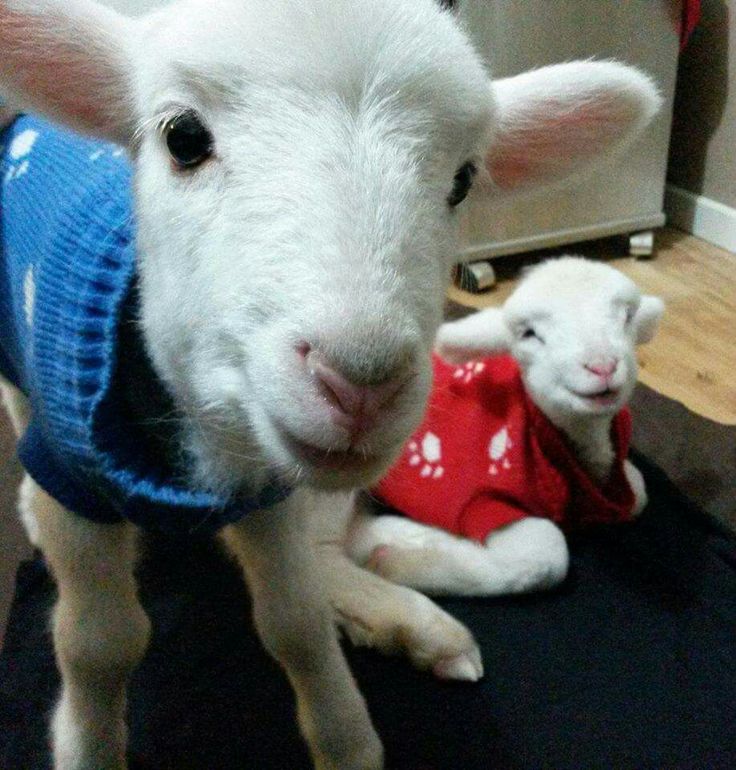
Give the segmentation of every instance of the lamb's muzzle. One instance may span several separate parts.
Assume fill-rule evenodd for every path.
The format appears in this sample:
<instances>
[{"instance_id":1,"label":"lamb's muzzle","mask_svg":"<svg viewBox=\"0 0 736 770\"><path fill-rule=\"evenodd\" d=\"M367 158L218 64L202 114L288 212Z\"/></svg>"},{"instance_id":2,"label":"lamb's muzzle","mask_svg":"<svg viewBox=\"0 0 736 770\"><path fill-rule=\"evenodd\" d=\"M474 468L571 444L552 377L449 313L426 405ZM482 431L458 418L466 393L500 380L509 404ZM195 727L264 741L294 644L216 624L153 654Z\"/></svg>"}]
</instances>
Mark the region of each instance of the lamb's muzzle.
<instances>
[{"instance_id":1,"label":"lamb's muzzle","mask_svg":"<svg viewBox=\"0 0 736 770\"><path fill-rule=\"evenodd\" d=\"M402 364L384 380L376 384L362 384L354 382L350 377L331 365L327 359L314 350L306 356L306 363L309 371L317 380L330 410L330 416L334 423L345 429L349 436L351 444L374 427L383 412L406 386L413 375L413 371Z\"/></svg>"}]
</instances>

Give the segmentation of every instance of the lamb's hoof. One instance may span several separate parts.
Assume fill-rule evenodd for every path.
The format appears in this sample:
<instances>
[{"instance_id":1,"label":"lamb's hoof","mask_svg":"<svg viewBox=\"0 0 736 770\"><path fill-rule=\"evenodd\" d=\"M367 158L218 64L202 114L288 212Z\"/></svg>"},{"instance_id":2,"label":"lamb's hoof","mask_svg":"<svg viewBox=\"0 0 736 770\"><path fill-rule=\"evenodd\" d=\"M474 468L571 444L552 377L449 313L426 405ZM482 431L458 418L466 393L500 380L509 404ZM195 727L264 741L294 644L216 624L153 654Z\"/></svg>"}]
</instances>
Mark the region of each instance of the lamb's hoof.
<instances>
[{"instance_id":1,"label":"lamb's hoof","mask_svg":"<svg viewBox=\"0 0 736 770\"><path fill-rule=\"evenodd\" d=\"M475 682L479 681L484 675L484 671L480 653L476 646L471 650L452 658L445 658L436 662L433 667L433 674L440 679L449 680Z\"/></svg>"}]
</instances>

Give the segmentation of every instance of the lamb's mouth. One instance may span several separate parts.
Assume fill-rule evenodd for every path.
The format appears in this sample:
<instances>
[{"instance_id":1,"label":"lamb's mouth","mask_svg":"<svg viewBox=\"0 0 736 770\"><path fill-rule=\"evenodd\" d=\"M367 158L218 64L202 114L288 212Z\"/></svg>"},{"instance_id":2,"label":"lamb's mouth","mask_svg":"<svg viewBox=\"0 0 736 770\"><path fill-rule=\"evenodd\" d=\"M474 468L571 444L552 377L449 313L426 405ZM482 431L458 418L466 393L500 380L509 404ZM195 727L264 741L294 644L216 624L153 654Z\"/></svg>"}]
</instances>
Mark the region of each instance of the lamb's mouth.
<instances>
[{"instance_id":1,"label":"lamb's mouth","mask_svg":"<svg viewBox=\"0 0 736 770\"><path fill-rule=\"evenodd\" d=\"M291 454L298 460L318 470L339 471L347 471L351 472L369 469L382 462L382 458L376 455L370 454L358 448L350 447L346 449L327 449L310 444L299 439L287 432L282 431L281 437Z\"/></svg>"},{"instance_id":2,"label":"lamb's mouth","mask_svg":"<svg viewBox=\"0 0 736 770\"><path fill-rule=\"evenodd\" d=\"M583 393L576 391L570 391L576 396L586 403L595 405L601 407L611 406L617 403L621 390L616 388L607 388L593 393Z\"/></svg>"}]
</instances>

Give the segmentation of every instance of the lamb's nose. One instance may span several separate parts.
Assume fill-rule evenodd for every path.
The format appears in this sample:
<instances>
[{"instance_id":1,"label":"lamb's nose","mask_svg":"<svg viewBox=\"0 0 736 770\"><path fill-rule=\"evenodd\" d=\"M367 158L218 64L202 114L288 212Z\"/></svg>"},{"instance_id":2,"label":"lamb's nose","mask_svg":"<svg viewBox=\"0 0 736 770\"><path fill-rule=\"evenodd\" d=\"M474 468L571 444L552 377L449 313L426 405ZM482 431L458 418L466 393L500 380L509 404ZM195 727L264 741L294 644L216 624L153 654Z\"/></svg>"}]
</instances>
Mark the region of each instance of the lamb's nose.
<instances>
[{"instance_id":1,"label":"lamb's nose","mask_svg":"<svg viewBox=\"0 0 736 770\"><path fill-rule=\"evenodd\" d=\"M590 361L585 364L585 369L602 378L606 379L612 376L616 371L619 361L617 358L602 358Z\"/></svg>"},{"instance_id":2,"label":"lamb's nose","mask_svg":"<svg viewBox=\"0 0 736 770\"><path fill-rule=\"evenodd\" d=\"M312 350L306 356L307 366L318 382L323 394L330 404L334 422L354 433L365 432L373 427L382 412L398 395L413 375L408 369L402 368L378 384L372 385L357 384L333 366L322 353Z\"/></svg>"}]
</instances>

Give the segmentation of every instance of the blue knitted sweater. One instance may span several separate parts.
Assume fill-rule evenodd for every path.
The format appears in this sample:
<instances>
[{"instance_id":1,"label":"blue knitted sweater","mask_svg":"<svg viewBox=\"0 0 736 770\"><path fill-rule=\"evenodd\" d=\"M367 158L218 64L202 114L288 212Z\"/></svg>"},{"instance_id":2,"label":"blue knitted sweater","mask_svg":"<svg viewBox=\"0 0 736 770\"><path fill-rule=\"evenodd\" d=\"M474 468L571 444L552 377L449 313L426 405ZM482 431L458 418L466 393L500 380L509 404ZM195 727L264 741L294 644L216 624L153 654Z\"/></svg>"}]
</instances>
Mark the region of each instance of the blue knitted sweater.
<instances>
[{"instance_id":1,"label":"blue knitted sweater","mask_svg":"<svg viewBox=\"0 0 736 770\"><path fill-rule=\"evenodd\" d=\"M151 444L150 434L130 416L120 375L120 357L146 359L138 336L136 351L122 345L124 323L135 316L135 256L130 167L124 152L116 146L84 138L33 117L21 116L0 134L0 372L30 397L33 417L18 449L22 464L39 485L68 509L97 522L110 523L126 519L146 528L175 532L210 532L237 520L251 510L269 507L289 495L289 490L275 482L254 494L247 493L228 499L189 486L184 473ZM144 370L155 380L149 364Z\"/></svg>"}]
</instances>

